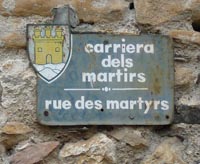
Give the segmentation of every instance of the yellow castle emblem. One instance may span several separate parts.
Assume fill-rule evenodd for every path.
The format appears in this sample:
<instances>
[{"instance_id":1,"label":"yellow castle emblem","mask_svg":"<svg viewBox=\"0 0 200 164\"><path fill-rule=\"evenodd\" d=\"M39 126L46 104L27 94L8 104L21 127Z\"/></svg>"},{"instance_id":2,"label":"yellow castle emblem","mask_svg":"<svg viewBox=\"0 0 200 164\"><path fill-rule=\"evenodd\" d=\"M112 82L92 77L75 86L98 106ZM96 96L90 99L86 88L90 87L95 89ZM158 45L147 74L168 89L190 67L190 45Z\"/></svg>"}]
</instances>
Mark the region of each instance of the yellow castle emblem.
<instances>
[{"instance_id":1,"label":"yellow castle emblem","mask_svg":"<svg viewBox=\"0 0 200 164\"><path fill-rule=\"evenodd\" d=\"M44 36L40 35L42 34L42 29L38 28L35 28L33 37L35 48L34 47L35 55L34 60L35 64L43 65L46 64L58 64L63 62L63 45L64 37L62 34L62 28L56 28L54 31L54 35L52 35L52 33L53 29L49 26L47 26L44 30Z\"/></svg>"}]
</instances>

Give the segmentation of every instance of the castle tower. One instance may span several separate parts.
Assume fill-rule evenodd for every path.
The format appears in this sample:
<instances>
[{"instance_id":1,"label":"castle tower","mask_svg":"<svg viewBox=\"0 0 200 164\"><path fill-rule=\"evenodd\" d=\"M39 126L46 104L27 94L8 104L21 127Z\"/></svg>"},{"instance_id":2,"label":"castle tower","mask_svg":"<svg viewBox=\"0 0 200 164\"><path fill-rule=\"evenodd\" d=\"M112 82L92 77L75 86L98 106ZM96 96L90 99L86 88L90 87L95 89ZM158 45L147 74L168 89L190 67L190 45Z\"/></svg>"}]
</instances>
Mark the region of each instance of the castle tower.
<instances>
[{"instance_id":1,"label":"castle tower","mask_svg":"<svg viewBox=\"0 0 200 164\"><path fill-rule=\"evenodd\" d=\"M45 28L43 28L45 34L46 35L42 37L41 32L42 34L42 28L35 28L33 37L35 48L34 47L35 55L35 64L43 65L46 64L58 64L63 62L63 45L64 37L62 34L62 28L58 28L54 29L50 27L52 26L48 26ZM52 36L52 30L54 30L55 36Z\"/></svg>"},{"instance_id":2,"label":"castle tower","mask_svg":"<svg viewBox=\"0 0 200 164\"><path fill-rule=\"evenodd\" d=\"M50 38L51 36L51 27L47 26L45 29L45 34L46 38Z\"/></svg>"},{"instance_id":3,"label":"castle tower","mask_svg":"<svg viewBox=\"0 0 200 164\"><path fill-rule=\"evenodd\" d=\"M41 35L41 30L38 28L37 27L34 31L34 36L35 38L39 38Z\"/></svg>"},{"instance_id":4,"label":"castle tower","mask_svg":"<svg viewBox=\"0 0 200 164\"><path fill-rule=\"evenodd\" d=\"M58 28L57 30L56 28L56 34L57 38L61 38L62 36L62 30Z\"/></svg>"}]
</instances>

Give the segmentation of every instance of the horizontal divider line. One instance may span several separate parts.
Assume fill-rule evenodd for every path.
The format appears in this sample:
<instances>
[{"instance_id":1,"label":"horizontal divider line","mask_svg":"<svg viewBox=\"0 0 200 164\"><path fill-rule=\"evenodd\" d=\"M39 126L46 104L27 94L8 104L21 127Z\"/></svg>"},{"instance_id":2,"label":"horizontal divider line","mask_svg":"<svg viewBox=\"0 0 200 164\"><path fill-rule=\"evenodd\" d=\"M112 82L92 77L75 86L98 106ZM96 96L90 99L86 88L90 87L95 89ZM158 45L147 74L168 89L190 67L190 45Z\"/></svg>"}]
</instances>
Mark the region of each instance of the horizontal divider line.
<instances>
[{"instance_id":1,"label":"horizontal divider line","mask_svg":"<svg viewBox=\"0 0 200 164\"><path fill-rule=\"evenodd\" d=\"M63 89L66 91L100 91L103 89L97 88L71 88L67 89ZM148 88L111 88L111 91L122 91L125 90L123 91L134 90L148 90Z\"/></svg>"},{"instance_id":2,"label":"horizontal divider line","mask_svg":"<svg viewBox=\"0 0 200 164\"><path fill-rule=\"evenodd\" d=\"M112 88L112 90L118 90L120 91L127 90L125 91L130 90L148 90L148 88Z\"/></svg>"},{"instance_id":3,"label":"horizontal divider line","mask_svg":"<svg viewBox=\"0 0 200 164\"><path fill-rule=\"evenodd\" d=\"M95 91L102 90L99 88L72 88L68 89L63 89L66 91L86 91L84 90L88 91L87 90Z\"/></svg>"}]
</instances>

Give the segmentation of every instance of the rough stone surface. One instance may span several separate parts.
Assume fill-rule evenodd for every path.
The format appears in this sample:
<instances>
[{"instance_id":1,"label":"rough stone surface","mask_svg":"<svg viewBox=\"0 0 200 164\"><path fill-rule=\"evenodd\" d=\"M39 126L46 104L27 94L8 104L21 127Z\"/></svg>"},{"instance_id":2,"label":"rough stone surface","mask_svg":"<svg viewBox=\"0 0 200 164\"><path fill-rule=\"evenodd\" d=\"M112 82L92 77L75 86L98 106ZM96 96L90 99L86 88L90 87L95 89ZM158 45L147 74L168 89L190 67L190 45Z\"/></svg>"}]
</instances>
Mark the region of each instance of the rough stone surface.
<instances>
[{"instance_id":1,"label":"rough stone surface","mask_svg":"<svg viewBox=\"0 0 200 164\"><path fill-rule=\"evenodd\" d=\"M21 34L13 32L14 33L9 33L1 38L1 42L3 43L5 47L12 48L25 48L26 44L26 36L23 34Z\"/></svg>"},{"instance_id":2,"label":"rough stone surface","mask_svg":"<svg viewBox=\"0 0 200 164\"><path fill-rule=\"evenodd\" d=\"M19 152L18 152L12 156L11 157L10 163L13 164L32 164L36 163L40 161L44 158L51 152L59 145L59 142L53 141L51 142L40 143L38 144L32 145Z\"/></svg>"},{"instance_id":3,"label":"rough stone surface","mask_svg":"<svg viewBox=\"0 0 200 164\"><path fill-rule=\"evenodd\" d=\"M157 147L153 154L144 161L143 160L142 164L164 164L162 163L171 164L176 164L174 163L181 164L188 164L182 160L181 155L181 144L179 140L180 139L174 138L169 138L171 139L167 139Z\"/></svg>"},{"instance_id":4,"label":"rough stone surface","mask_svg":"<svg viewBox=\"0 0 200 164\"><path fill-rule=\"evenodd\" d=\"M115 145L112 140L107 137L106 135L100 133L93 136L93 137L88 140L84 141L80 141L76 143L66 143L58 155L63 158L74 156L78 156L77 163L101 163L115 163L116 161L116 155L115 153L116 149Z\"/></svg>"},{"instance_id":5,"label":"rough stone surface","mask_svg":"<svg viewBox=\"0 0 200 164\"><path fill-rule=\"evenodd\" d=\"M7 114L3 112L0 112L0 128L4 126L8 118ZM1 103L1 99L0 101Z\"/></svg>"},{"instance_id":6,"label":"rough stone surface","mask_svg":"<svg viewBox=\"0 0 200 164\"><path fill-rule=\"evenodd\" d=\"M15 0L5 0L1 1L2 8L3 8L8 12L12 11L15 7Z\"/></svg>"},{"instance_id":7,"label":"rough stone surface","mask_svg":"<svg viewBox=\"0 0 200 164\"><path fill-rule=\"evenodd\" d=\"M0 9L0 13L5 16L11 15L18 16L29 16L33 14L45 16L49 16L52 8L58 5L68 3L71 1L69 0L49 0L47 4L45 0L28 0L30 1L22 0L1 0L0 3L1 4Z\"/></svg>"},{"instance_id":8,"label":"rough stone surface","mask_svg":"<svg viewBox=\"0 0 200 164\"><path fill-rule=\"evenodd\" d=\"M200 100L199 102L200 98L200 90L198 87L196 91L192 91L192 92L186 95L181 96L178 102L179 106L180 104L183 105L188 105L192 107L199 107L200 105Z\"/></svg>"},{"instance_id":9,"label":"rough stone surface","mask_svg":"<svg viewBox=\"0 0 200 164\"><path fill-rule=\"evenodd\" d=\"M0 3L1 4L0 9L0 13L5 16L11 15L16 16L29 16L34 14L36 15L47 16L51 16L51 10L55 7L68 4L75 8L78 14L79 19L85 22L111 21L115 21L123 18L123 11L128 8L129 3L125 1L113 0L86 0L88 1L82 0L53 0L49 0L47 4L45 0L32 0L28 1L24 0L9 0L9 1L5 3L5 1L1 0ZM11 4L13 5L9 5L9 3ZM13 1L14 3L11 2Z\"/></svg>"},{"instance_id":10,"label":"rough stone surface","mask_svg":"<svg viewBox=\"0 0 200 164\"><path fill-rule=\"evenodd\" d=\"M93 23L98 22L103 22L118 21L122 19L123 17L123 12L128 9L128 7L129 3L125 1L113 0L86 0L88 1L82 0L76 0L74 5L78 14L79 19L85 22Z\"/></svg>"},{"instance_id":11,"label":"rough stone surface","mask_svg":"<svg viewBox=\"0 0 200 164\"><path fill-rule=\"evenodd\" d=\"M2 133L9 134L24 134L28 133L32 131L32 129L31 129L27 126L22 123L18 122L10 122L6 123L4 127L1 129Z\"/></svg>"},{"instance_id":12,"label":"rough stone surface","mask_svg":"<svg viewBox=\"0 0 200 164\"><path fill-rule=\"evenodd\" d=\"M174 1L172 0L167 1L163 0L153 0L155 1L147 0L135 0L136 14L136 18L139 23L144 24L156 25L170 20L171 19L179 13L183 11L183 2L185 1L179 0Z\"/></svg>"},{"instance_id":13,"label":"rough stone surface","mask_svg":"<svg viewBox=\"0 0 200 164\"><path fill-rule=\"evenodd\" d=\"M191 68L187 68L183 66L176 66L175 69L175 86L178 87L187 87L191 84L194 84L196 76L195 78L195 76L192 69Z\"/></svg>"},{"instance_id":14,"label":"rough stone surface","mask_svg":"<svg viewBox=\"0 0 200 164\"><path fill-rule=\"evenodd\" d=\"M27 136L23 135L5 135L1 134L0 137L0 144L7 150L11 149L15 146L20 142L28 138Z\"/></svg>"},{"instance_id":15,"label":"rough stone surface","mask_svg":"<svg viewBox=\"0 0 200 164\"><path fill-rule=\"evenodd\" d=\"M148 142L142 135L140 131L136 130L135 130L132 128L126 128L126 127L122 129L116 129L112 131L109 133L110 135L118 140L122 141L130 145L135 148L143 148L148 146Z\"/></svg>"},{"instance_id":16,"label":"rough stone surface","mask_svg":"<svg viewBox=\"0 0 200 164\"><path fill-rule=\"evenodd\" d=\"M200 33L198 32L191 31L177 30L173 30L169 32L169 36L171 36L173 38L178 39L182 41L190 42L198 44L200 44Z\"/></svg>"},{"instance_id":17,"label":"rough stone surface","mask_svg":"<svg viewBox=\"0 0 200 164\"><path fill-rule=\"evenodd\" d=\"M194 124L200 124L200 115L199 110L200 110L199 106L192 104L192 105L188 103L189 104L185 104L177 105L176 110L176 114L174 116L174 123L181 123L185 122L183 123Z\"/></svg>"},{"instance_id":18,"label":"rough stone surface","mask_svg":"<svg viewBox=\"0 0 200 164\"><path fill-rule=\"evenodd\" d=\"M29 24L39 23L42 21L47 22L51 19L49 17L45 18L40 16L32 16L24 18L6 17L4 17L0 15L0 21L5 23L0 24L0 47L17 48L21 49L26 47L26 25Z\"/></svg>"},{"instance_id":19,"label":"rough stone surface","mask_svg":"<svg viewBox=\"0 0 200 164\"><path fill-rule=\"evenodd\" d=\"M195 17L199 16L198 7L199 9L200 4L199 0L189 0L191 1L183 0L167 0L169 1L161 0L135 0L136 16L137 22L143 24L156 25L170 21L177 20L181 20L181 17L177 17L180 15L185 13L186 12L191 11L191 17L194 12ZM184 18L183 16L182 19Z\"/></svg>"}]
</instances>

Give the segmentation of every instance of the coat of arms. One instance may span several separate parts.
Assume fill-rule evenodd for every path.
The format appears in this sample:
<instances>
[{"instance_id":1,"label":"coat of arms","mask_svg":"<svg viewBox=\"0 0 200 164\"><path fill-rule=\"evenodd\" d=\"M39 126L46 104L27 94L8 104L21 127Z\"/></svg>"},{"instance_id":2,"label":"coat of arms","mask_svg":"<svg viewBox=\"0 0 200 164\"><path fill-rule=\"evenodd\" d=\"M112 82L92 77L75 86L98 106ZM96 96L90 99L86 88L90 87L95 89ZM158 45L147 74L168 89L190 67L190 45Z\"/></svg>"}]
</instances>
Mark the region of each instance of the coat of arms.
<instances>
[{"instance_id":1,"label":"coat of arms","mask_svg":"<svg viewBox=\"0 0 200 164\"><path fill-rule=\"evenodd\" d=\"M71 37L70 33L69 28L68 26L60 25L29 25L27 30L28 34L28 50L31 63L32 62L33 66L38 74L42 79L48 83L50 83L57 79L64 71L66 68L69 62L71 55Z\"/></svg>"}]
</instances>

